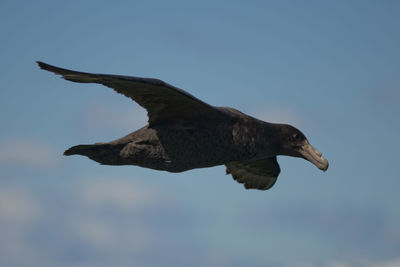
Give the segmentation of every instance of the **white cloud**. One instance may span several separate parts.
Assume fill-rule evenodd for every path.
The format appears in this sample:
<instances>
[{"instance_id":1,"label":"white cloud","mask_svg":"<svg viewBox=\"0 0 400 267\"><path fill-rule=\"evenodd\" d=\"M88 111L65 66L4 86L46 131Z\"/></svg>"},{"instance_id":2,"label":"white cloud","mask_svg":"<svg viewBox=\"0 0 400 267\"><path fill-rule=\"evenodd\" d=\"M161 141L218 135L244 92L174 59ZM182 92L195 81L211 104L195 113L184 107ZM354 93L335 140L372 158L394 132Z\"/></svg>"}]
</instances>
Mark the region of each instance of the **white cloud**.
<instances>
[{"instance_id":1,"label":"white cloud","mask_svg":"<svg viewBox=\"0 0 400 267\"><path fill-rule=\"evenodd\" d=\"M0 142L0 165L18 167L23 167L45 168L52 167L57 164L59 159L62 156L57 152L48 144L39 141L22 138L10 138Z\"/></svg>"}]
</instances>

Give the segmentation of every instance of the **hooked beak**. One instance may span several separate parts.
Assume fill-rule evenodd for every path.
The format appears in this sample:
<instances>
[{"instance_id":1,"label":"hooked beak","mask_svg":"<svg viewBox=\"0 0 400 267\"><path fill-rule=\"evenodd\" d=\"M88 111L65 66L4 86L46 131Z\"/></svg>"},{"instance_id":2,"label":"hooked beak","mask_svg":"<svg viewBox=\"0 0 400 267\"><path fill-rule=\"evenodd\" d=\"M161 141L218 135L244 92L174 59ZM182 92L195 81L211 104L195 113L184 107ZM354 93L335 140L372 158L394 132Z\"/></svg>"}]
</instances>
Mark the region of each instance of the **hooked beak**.
<instances>
[{"instance_id":1,"label":"hooked beak","mask_svg":"<svg viewBox=\"0 0 400 267\"><path fill-rule=\"evenodd\" d=\"M304 158L312 163L317 167L323 171L327 170L329 165L328 160L323 157L321 152L320 152L316 149L306 140L305 144L303 145L299 151L299 152L302 156Z\"/></svg>"}]
</instances>

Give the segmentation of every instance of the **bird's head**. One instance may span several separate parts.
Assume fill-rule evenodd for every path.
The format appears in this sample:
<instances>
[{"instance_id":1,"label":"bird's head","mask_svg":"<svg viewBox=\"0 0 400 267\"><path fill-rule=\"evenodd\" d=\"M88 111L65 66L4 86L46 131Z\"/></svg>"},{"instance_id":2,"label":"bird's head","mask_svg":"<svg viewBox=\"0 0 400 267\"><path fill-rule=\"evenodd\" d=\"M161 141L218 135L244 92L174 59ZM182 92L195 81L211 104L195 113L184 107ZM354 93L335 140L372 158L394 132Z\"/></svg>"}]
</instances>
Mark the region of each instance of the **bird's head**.
<instances>
[{"instance_id":1,"label":"bird's head","mask_svg":"<svg viewBox=\"0 0 400 267\"><path fill-rule=\"evenodd\" d=\"M280 124L280 140L278 150L278 154L303 158L309 161L321 170L326 171L329 165L328 161L323 157L321 152L316 149L310 144L305 136L301 131L290 125Z\"/></svg>"}]
</instances>

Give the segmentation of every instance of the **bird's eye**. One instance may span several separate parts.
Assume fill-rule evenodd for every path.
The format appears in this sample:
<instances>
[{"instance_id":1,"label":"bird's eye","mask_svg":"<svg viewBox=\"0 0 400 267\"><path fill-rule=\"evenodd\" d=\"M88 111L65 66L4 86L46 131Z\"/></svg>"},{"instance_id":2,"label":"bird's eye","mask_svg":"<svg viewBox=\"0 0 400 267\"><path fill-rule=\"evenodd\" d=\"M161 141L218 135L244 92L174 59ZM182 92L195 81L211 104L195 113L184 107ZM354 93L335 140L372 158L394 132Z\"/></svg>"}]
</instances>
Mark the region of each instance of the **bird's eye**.
<instances>
[{"instance_id":1,"label":"bird's eye","mask_svg":"<svg viewBox=\"0 0 400 267\"><path fill-rule=\"evenodd\" d=\"M293 137L293 140L297 140L296 141L301 139L301 138L300 134L296 133L294 133L292 137Z\"/></svg>"}]
</instances>

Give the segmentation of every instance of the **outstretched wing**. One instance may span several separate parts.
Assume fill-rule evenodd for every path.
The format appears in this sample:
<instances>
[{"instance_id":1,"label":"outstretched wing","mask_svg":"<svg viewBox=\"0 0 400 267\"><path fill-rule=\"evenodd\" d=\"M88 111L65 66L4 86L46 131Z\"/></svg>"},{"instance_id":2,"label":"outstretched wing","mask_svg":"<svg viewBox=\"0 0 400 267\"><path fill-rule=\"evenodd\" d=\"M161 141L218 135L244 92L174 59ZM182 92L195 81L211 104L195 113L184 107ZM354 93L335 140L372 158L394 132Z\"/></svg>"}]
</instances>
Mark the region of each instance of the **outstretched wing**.
<instances>
[{"instance_id":1,"label":"outstretched wing","mask_svg":"<svg viewBox=\"0 0 400 267\"><path fill-rule=\"evenodd\" d=\"M236 181L244 184L245 189L253 189L266 190L272 187L275 183L280 172L280 168L278 163L276 157L270 157L272 158L267 158L256 160L241 161L231 162L226 164L226 170L227 174L231 174Z\"/></svg>"},{"instance_id":2,"label":"outstretched wing","mask_svg":"<svg viewBox=\"0 0 400 267\"><path fill-rule=\"evenodd\" d=\"M97 83L102 84L113 89L117 92L129 97L147 110L150 125L172 121L203 118L212 119L224 118L224 113L210 105L198 99L186 92L169 84L157 79L145 78L126 76L99 74L79 72L56 67L42 62L37 62L40 68L53 72L60 75L65 79L75 82L84 83Z\"/></svg>"}]
</instances>

